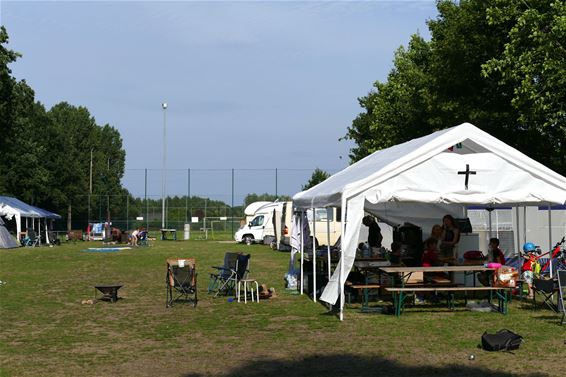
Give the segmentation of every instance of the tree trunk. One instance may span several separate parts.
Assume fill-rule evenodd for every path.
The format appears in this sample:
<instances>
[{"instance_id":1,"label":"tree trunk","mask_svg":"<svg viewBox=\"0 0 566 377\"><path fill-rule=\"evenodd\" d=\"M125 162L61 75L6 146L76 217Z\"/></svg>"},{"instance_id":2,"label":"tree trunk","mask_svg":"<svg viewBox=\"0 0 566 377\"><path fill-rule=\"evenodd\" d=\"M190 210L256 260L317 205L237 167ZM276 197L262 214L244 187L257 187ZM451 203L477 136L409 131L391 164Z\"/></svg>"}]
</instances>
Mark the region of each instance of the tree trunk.
<instances>
[{"instance_id":1,"label":"tree trunk","mask_svg":"<svg viewBox=\"0 0 566 377\"><path fill-rule=\"evenodd\" d=\"M72 207L70 203L68 207L67 220L67 229L69 232L72 228Z\"/></svg>"}]
</instances>

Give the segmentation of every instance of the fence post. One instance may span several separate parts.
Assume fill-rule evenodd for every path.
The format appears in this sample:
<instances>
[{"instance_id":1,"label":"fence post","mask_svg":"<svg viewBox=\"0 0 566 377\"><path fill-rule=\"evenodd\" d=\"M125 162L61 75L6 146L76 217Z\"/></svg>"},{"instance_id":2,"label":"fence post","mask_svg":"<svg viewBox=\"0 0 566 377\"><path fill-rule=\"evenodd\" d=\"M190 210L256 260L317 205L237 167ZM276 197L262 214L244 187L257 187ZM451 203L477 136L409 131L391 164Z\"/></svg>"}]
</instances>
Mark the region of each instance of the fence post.
<instances>
[{"instance_id":1,"label":"fence post","mask_svg":"<svg viewBox=\"0 0 566 377\"><path fill-rule=\"evenodd\" d=\"M232 176L231 183L232 181L231 200L231 215L232 219L231 224L231 231L233 235L234 233L234 226L233 217L234 199L234 168L232 168Z\"/></svg>"},{"instance_id":2,"label":"fence post","mask_svg":"<svg viewBox=\"0 0 566 377\"><path fill-rule=\"evenodd\" d=\"M147 197L147 168L145 168L145 176L144 193L144 197L146 208L146 228L149 233L149 209Z\"/></svg>"},{"instance_id":3,"label":"fence post","mask_svg":"<svg viewBox=\"0 0 566 377\"><path fill-rule=\"evenodd\" d=\"M129 195L126 195L127 202L126 211L126 229L129 229Z\"/></svg>"}]
</instances>

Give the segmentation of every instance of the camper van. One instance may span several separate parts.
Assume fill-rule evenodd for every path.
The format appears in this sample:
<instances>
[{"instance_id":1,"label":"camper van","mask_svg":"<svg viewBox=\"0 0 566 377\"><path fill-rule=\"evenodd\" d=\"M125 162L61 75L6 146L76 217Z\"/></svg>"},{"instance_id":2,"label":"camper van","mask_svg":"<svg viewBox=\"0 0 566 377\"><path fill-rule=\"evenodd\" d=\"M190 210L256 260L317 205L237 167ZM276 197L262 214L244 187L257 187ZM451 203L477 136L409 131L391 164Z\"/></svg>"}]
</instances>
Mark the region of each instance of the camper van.
<instances>
[{"instance_id":1,"label":"camper van","mask_svg":"<svg viewBox=\"0 0 566 377\"><path fill-rule=\"evenodd\" d=\"M249 205L245 210L246 218L246 223L235 233L234 238L236 242L249 244L258 243L270 244L275 239L277 223L281 224L281 217L284 202L256 202ZM253 215L250 211L254 211Z\"/></svg>"},{"instance_id":2,"label":"camper van","mask_svg":"<svg viewBox=\"0 0 566 377\"><path fill-rule=\"evenodd\" d=\"M292 231L293 217L293 206L291 201L284 202L258 202L250 204L245 211L247 218L247 223L240 228L235 234L235 241L248 244L255 243L262 243L270 245L273 250L290 250L290 240ZM316 243L320 245L327 244L329 234L330 245L334 245L340 236L341 229L340 216L340 210L335 208L328 210L325 208L316 208L314 212L310 209L306 211L311 236L313 231L313 217L316 234ZM253 216L249 214L250 211L255 209ZM255 203L265 203L260 205Z\"/></svg>"},{"instance_id":3,"label":"camper van","mask_svg":"<svg viewBox=\"0 0 566 377\"><path fill-rule=\"evenodd\" d=\"M317 245L325 245L329 242L331 246L336 244L341 235L340 209L334 208L316 208L314 211L314 217L312 209L308 209L306 213L309 224L309 229L312 238L313 229L316 231L315 238ZM284 211L282 229L283 233L279 244L277 248L280 250L286 250L290 249L290 241L293 210L291 201L289 202L288 211ZM314 220L314 227L313 224L313 218Z\"/></svg>"}]
</instances>

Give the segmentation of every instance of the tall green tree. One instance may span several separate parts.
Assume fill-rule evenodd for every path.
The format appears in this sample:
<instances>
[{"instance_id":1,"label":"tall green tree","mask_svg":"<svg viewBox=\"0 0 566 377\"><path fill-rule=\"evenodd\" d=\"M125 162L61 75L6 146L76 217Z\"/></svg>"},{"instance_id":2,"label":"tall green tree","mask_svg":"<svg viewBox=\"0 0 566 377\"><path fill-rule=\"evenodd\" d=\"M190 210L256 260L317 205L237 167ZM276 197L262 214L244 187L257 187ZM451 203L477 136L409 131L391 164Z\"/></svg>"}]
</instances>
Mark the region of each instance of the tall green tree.
<instances>
[{"instance_id":1,"label":"tall green tree","mask_svg":"<svg viewBox=\"0 0 566 377\"><path fill-rule=\"evenodd\" d=\"M502 53L489 59L483 66L485 79L495 79L501 84L513 89L509 91L510 103L517 114L515 131L517 140L523 150L529 150L528 154L566 176L566 1L533 0L527 1L508 0L504 1L496 0L494 6L488 8L487 17L490 27L503 27L508 30L506 44Z\"/></svg>"},{"instance_id":2,"label":"tall green tree","mask_svg":"<svg viewBox=\"0 0 566 377\"><path fill-rule=\"evenodd\" d=\"M65 189L60 191L60 200L64 202L68 213L78 214L83 218L88 217L89 207L91 213L97 208L103 208L104 219L112 220L113 209L123 206L126 193L122 187L120 181L123 176L125 167L125 152L122 147L122 140L118 131L109 125L98 126L86 107L78 107L62 102L52 107L48 113L53 125L59 136L58 142L61 148L57 156L57 170L56 174L60 187ZM99 217L91 214L91 218Z\"/></svg>"},{"instance_id":3,"label":"tall green tree","mask_svg":"<svg viewBox=\"0 0 566 377\"><path fill-rule=\"evenodd\" d=\"M0 192L7 195L13 195L33 204L49 204L49 199L46 195L50 174L45 162L49 158L50 152L46 141L52 136L49 121L45 115L45 110L41 104L35 102L35 94L25 81L18 81L12 76L9 64L14 63L21 55L7 48L9 37L3 25L0 29L0 174Z\"/></svg>"},{"instance_id":4,"label":"tall green tree","mask_svg":"<svg viewBox=\"0 0 566 377\"><path fill-rule=\"evenodd\" d=\"M431 37L428 42L415 34L407 47L401 47L395 55L394 66L385 83L375 82L373 91L359 100L363 110L349 127L345 138L353 140L356 145L350 152L351 161L356 161L375 151L445 128L468 121L561 173L566 174L565 110L566 74L564 47L566 28L564 1L476 0L446 1L437 2L438 18L428 21Z\"/></svg>"},{"instance_id":5,"label":"tall green tree","mask_svg":"<svg viewBox=\"0 0 566 377\"><path fill-rule=\"evenodd\" d=\"M331 176L330 175L330 174L318 168L316 168L313 172L310 179L309 180L306 184L302 186L302 190L307 190L312 187L324 181Z\"/></svg>"}]
</instances>

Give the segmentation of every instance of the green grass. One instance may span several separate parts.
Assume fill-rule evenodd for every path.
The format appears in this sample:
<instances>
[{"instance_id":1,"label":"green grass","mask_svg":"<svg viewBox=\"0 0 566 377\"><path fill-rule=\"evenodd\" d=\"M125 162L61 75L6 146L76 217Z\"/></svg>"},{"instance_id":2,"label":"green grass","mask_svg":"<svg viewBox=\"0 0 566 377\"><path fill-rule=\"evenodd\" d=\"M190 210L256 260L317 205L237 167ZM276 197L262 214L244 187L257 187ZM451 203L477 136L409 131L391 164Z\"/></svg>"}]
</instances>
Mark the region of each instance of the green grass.
<instances>
[{"instance_id":1,"label":"green grass","mask_svg":"<svg viewBox=\"0 0 566 377\"><path fill-rule=\"evenodd\" d=\"M283 277L288 264L289 253L275 252L262 245L247 246L210 241L155 241L151 247L108 253L81 252L88 246L100 246L99 242L68 243L59 247L24 248L0 251L0 280L8 282L0 287L0 376L113 376L267 376L346 376L417 375L460 376L563 375L566 355L566 326L559 326L559 316L547 310L532 310L531 306L517 301L511 302L509 315L469 312L460 307L452 312L442 307L411 307L400 319L390 315L360 313L357 305L347 309L342 323L322 305L285 290ZM252 276L269 287L275 287L277 297L254 304L228 302L226 297L213 298L206 291L211 266L222 264L224 253L229 250L250 252ZM165 309L165 260L169 257L194 257L197 261L199 302L197 308L181 304ZM476 348L484 331L493 331L508 328L524 336L526 342L514 353L487 353ZM118 303L99 302L94 305L84 305L80 302L94 297L94 285L115 282L124 284ZM467 360L471 353L477 355L474 361Z\"/></svg>"}]
</instances>

